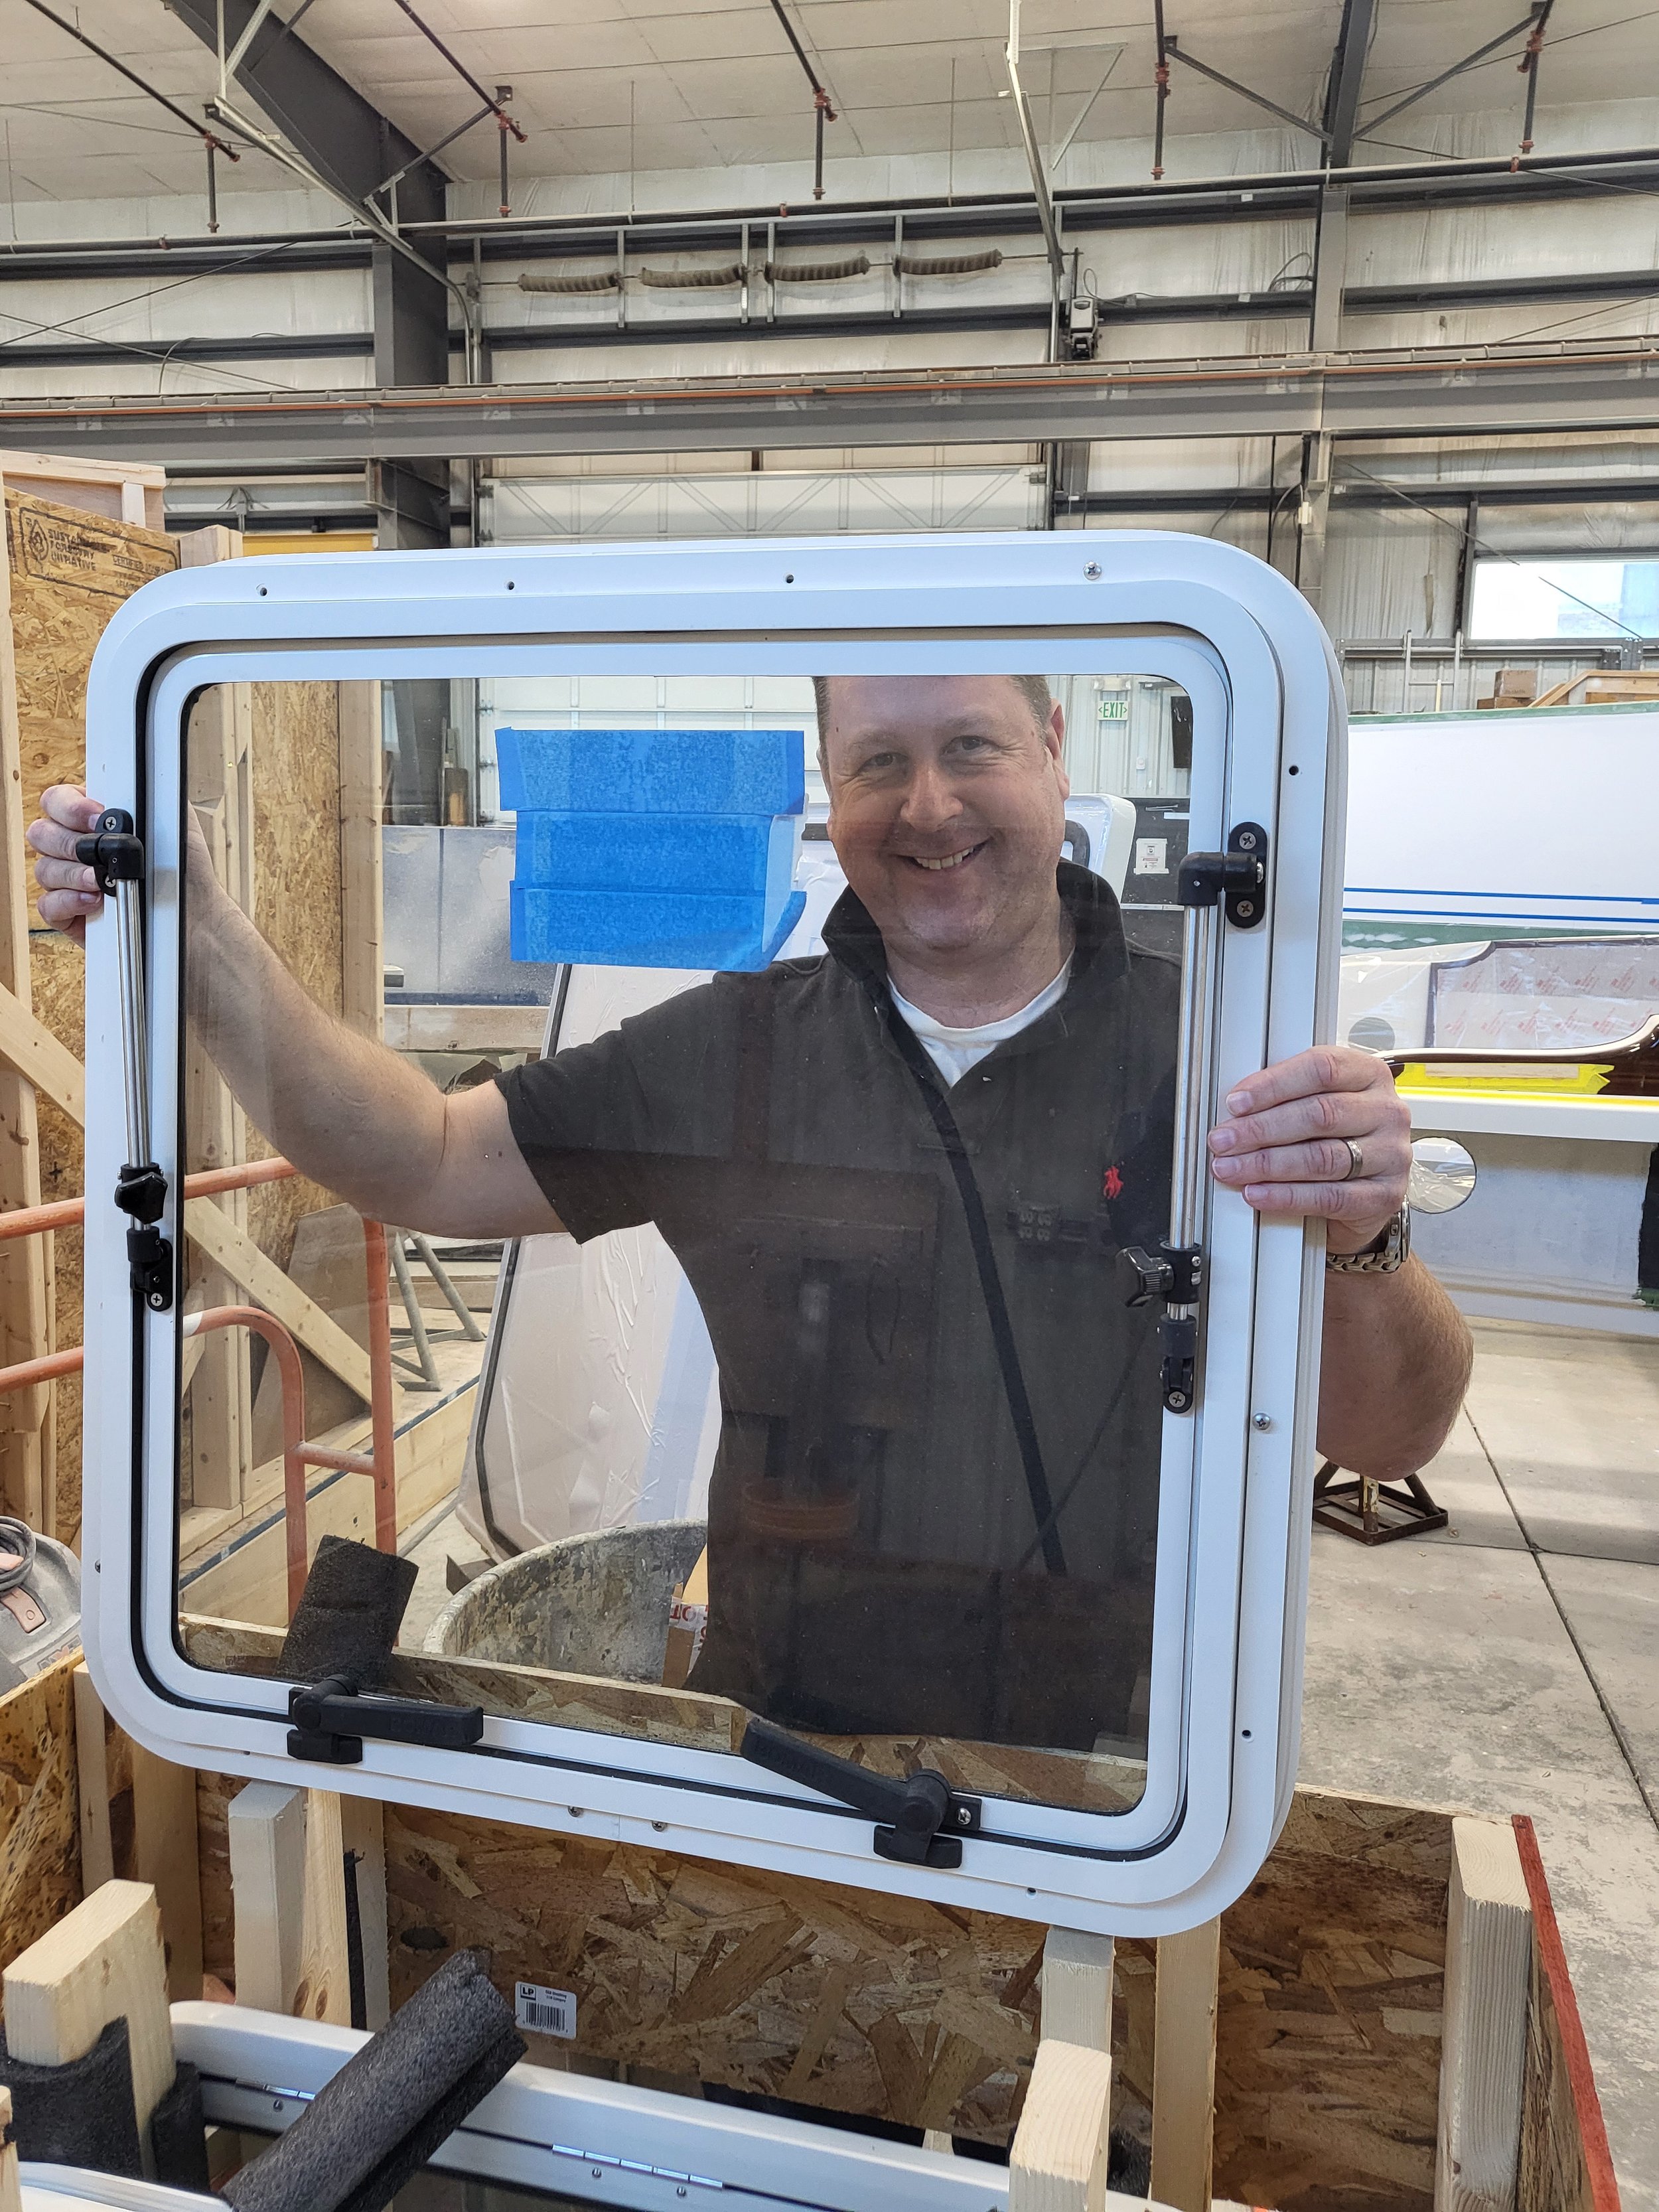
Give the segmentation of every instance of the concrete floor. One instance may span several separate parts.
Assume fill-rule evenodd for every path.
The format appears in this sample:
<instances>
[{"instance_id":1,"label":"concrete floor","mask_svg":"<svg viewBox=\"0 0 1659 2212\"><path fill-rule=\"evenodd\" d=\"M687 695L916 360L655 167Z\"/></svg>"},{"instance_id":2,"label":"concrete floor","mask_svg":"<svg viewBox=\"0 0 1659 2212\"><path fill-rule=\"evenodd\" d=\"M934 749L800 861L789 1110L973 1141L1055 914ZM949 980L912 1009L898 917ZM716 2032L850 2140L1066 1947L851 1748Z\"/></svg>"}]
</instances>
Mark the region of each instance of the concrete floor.
<instances>
[{"instance_id":1,"label":"concrete floor","mask_svg":"<svg viewBox=\"0 0 1659 2212\"><path fill-rule=\"evenodd\" d=\"M1494 1815L1526 1812L1534 1819L1589 2041L1627 2212L1659 2212L1659 1345L1510 1323L1476 1322L1477 1364L1466 1412L1425 1480L1452 1518L1448 1530L1371 1550L1315 1529L1301 1775L1310 1783ZM405 1543L421 1573L400 1640L416 1646L447 1598L446 1561L483 1556L449 1510L440 1509Z\"/></svg>"},{"instance_id":2,"label":"concrete floor","mask_svg":"<svg viewBox=\"0 0 1659 2212\"><path fill-rule=\"evenodd\" d=\"M1452 1518L1449 1530L1370 1550L1316 1528L1301 1771L1304 1781L1498 1815L1524 1812L1534 1817L1581 2008L1623 2197L1629 2212L1659 2212L1659 1346L1638 1341L1498 1322L1476 1322L1477 1364L1465 1414L1424 1480Z\"/></svg>"}]
</instances>

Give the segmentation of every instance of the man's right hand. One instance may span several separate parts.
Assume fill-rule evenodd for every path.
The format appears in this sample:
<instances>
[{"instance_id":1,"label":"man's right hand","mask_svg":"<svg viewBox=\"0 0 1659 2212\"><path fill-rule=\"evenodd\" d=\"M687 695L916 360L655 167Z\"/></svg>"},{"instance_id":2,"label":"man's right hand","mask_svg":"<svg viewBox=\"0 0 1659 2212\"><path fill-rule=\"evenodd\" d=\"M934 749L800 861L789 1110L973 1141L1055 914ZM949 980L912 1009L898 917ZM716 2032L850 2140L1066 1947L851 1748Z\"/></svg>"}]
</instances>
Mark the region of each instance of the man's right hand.
<instances>
[{"instance_id":1,"label":"man's right hand","mask_svg":"<svg viewBox=\"0 0 1659 2212\"><path fill-rule=\"evenodd\" d=\"M87 921L96 915L104 902L91 867L76 860L76 839L94 833L104 806L77 787L64 784L50 787L41 794L40 816L27 826L27 839L37 854L33 873L42 892L37 905L42 921L83 945Z\"/></svg>"}]
</instances>

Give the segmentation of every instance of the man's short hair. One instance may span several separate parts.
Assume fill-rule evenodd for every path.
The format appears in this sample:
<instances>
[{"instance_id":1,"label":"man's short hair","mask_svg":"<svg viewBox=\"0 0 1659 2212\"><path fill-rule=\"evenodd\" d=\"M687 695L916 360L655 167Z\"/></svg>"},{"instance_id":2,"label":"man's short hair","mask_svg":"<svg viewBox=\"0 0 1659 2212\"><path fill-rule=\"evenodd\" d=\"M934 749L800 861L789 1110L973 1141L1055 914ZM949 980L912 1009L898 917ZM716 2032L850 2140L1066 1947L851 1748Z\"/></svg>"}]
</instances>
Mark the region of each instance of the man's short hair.
<instances>
[{"instance_id":1,"label":"man's short hair","mask_svg":"<svg viewBox=\"0 0 1659 2212\"><path fill-rule=\"evenodd\" d=\"M1048 680L1043 676L1012 675L1006 678L1022 695L1030 709L1039 732L1047 731L1054 703ZM829 678L819 676L812 678L818 729L818 755L821 771L824 766L826 757L826 737L829 716Z\"/></svg>"}]
</instances>

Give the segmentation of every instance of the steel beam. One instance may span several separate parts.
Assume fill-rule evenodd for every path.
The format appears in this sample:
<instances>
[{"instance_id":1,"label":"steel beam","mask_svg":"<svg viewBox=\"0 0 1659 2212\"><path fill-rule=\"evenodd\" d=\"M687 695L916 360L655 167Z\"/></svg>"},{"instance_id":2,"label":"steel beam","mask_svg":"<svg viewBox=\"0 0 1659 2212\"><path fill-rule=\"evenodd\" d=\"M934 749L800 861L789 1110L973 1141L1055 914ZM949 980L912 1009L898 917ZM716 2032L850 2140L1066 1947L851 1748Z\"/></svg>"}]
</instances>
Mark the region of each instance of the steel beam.
<instances>
[{"instance_id":1,"label":"steel beam","mask_svg":"<svg viewBox=\"0 0 1659 2212\"><path fill-rule=\"evenodd\" d=\"M380 180L398 172L394 221L441 220L447 213L446 179L415 143L281 21L269 15L260 22L258 0L169 0L179 19L216 53L221 33L238 60L231 76L314 173L349 204L371 210ZM441 384L449 375L448 304L444 283L410 255L377 238L372 250L375 378L380 386Z\"/></svg>"},{"instance_id":2,"label":"steel beam","mask_svg":"<svg viewBox=\"0 0 1659 2212\"><path fill-rule=\"evenodd\" d=\"M1343 14L1334 54L1324 112L1328 163L1333 170L1346 167L1352 159L1364 69L1375 25L1376 0L1344 0Z\"/></svg>"},{"instance_id":3,"label":"steel beam","mask_svg":"<svg viewBox=\"0 0 1659 2212\"><path fill-rule=\"evenodd\" d=\"M1091 447L1085 441L1056 441L1048 447L1048 524L1051 529L1085 527L1091 502L1088 487Z\"/></svg>"},{"instance_id":4,"label":"steel beam","mask_svg":"<svg viewBox=\"0 0 1659 2212\"><path fill-rule=\"evenodd\" d=\"M444 177L434 166L419 162L422 150L308 46L278 20L268 18L254 33L233 76L316 173L352 200L365 204L381 178L406 161L416 162L398 189L401 220L438 220L446 215ZM216 54L218 50L219 0L170 0L173 14ZM256 15L256 0L222 0L226 45L234 50Z\"/></svg>"},{"instance_id":5,"label":"steel beam","mask_svg":"<svg viewBox=\"0 0 1659 2212\"><path fill-rule=\"evenodd\" d=\"M1335 351L1340 347L1347 263L1350 196L1346 186L1330 185L1322 191L1315 240L1310 337L1310 348L1318 352Z\"/></svg>"},{"instance_id":6,"label":"steel beam","mask_svg":"<svg viewBox=\"0 0 1659 2212\"><path fill-rule=\"evenodd\" d=\"M0 403L0 443L64 453L198 461L210 446L227 470L285 461L336 468L374 458L514 458L556 453L678 452L824 447L1287 435L1439 436L1659 427L1659 345L1646 341L1566 352L1457 353L1452 349L1224 364L1199 361L1012 369L766 377L494 388L96 401L25 399Z\"/></svg>"}]
</instances>

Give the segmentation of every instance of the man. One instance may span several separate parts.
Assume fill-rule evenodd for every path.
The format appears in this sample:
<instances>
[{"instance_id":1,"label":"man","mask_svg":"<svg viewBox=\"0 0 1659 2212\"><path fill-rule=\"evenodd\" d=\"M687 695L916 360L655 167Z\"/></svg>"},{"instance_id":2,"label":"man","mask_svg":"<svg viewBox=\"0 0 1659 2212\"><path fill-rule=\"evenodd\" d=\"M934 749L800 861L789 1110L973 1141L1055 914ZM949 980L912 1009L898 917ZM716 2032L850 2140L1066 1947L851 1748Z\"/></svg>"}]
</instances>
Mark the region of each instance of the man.
<instances>
[{"instance_id":1,"label":"man","mask_svg":"<svg viewBox=\"0 0 1659 2212\"><path fill-rule=\"evenodd\" d=\"M407 1061L350 1034L313 1005L216 883L199 839L188 864L191 1016L251 1118L292 1160L369 1215L473 1238L658 1224L699 1295L720 1362L723 1428L709 1501L710 1627L692 1682L787 1724L835 1734L936 1734L1083 1750L1143 1751L1162 1422L1154 1316L1127 1306L1115 1254L1156 1240L1168 1218L1177 971L1127 946L1110 890L1060 858L1067 789L1060 714L1040 678L860 676L819 683L820 736L833 842L850 885L824 930L828 953L688 991L593 1042L457 1097L441 1097ZM1468 1334L1420 1263L1390 1264L1409 1159L1408 1118L1382 1061L1337 1046L1305 1053L1240 1082L1209 1140L1212 1173L1263 1214L1322 1217L1330 1257L1318 1441L1344 1467L1382 1477L1419 1468L1443 1441L1468 1380ZM72 848L97 804L60 786L32 827L44 920L79 935L98 898ZM1380 1268L1342 1269L1374 1246Z\"/></svg>"}]
</instances>

